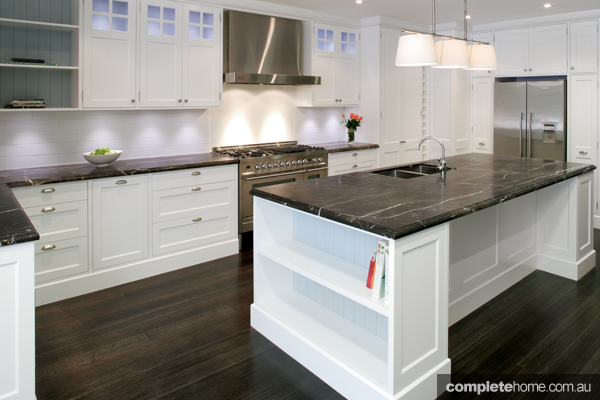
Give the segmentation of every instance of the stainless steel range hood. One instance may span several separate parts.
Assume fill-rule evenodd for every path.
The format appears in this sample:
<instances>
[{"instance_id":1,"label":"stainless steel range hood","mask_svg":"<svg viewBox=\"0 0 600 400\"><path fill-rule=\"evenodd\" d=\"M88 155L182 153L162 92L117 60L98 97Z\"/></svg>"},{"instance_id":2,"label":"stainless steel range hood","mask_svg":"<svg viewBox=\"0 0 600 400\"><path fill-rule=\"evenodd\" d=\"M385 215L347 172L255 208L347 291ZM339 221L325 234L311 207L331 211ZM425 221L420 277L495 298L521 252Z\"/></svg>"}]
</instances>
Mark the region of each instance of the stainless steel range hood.
<instances>
[{"instance_id":1,"label":"stainless steel range hood","mask_svg":"<svg viewBox=\"0 0 600 400\"><path fill-rule=\"evenodd\" d=\"M316 85L321 85L321 77L302 75L303 25L301 21L233 11L224 11L224 82L228 84Z\"/></svg>"}]
</instances>

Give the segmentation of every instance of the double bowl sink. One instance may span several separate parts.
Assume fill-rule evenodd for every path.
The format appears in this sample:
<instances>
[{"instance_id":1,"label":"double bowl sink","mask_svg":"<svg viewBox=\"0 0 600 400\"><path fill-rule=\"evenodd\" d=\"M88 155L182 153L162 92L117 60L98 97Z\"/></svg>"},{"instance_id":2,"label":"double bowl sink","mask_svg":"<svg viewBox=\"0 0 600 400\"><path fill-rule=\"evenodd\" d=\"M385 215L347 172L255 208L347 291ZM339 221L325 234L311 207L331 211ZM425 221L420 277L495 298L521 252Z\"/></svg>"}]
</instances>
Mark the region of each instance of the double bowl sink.
<instances>
[{"instance_id":1,"label":"double bowl sink","mask_svg":"<svg viewBox=\"0 0 600 400\"><path fill-rule=\"evenodd\" d=\"M422 164L417 164L413 165L405 166L386 170L374 172L374 173L387 176L391 176L396 178L405 179L411 179L429 175L437 174L441 174L442 171L438 170L438 168L433 166ZM447 167L446 171L450 169Z\"/></svg>"}]
</instances>

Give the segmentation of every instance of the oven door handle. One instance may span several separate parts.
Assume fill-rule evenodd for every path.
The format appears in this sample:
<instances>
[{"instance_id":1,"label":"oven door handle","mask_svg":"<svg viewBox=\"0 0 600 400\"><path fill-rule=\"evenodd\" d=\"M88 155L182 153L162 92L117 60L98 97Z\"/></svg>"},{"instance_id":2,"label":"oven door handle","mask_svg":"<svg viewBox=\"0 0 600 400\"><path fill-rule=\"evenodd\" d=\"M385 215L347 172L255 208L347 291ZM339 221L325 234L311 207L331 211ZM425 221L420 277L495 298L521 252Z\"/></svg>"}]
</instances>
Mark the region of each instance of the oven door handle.
<instances>
[{"instance_id":1,"label":"oven door handle","mask_svg":"<svg viewBox=\"0 0 600 400\"><path fill-rule=\"evenodd\" d=\"M268 175L264 175L252 177L244 177L242 178L246 181L268 178L274 178L282 176L300 174L306 172L306 170L299 170L295 171L286 173L281 173Z\"/></svg>"},{"instance_id":2,"label":"oven door handle","mask_svg":"<svg viewBox=\"0 0 600 400\"><path fill-rule=\"evenodd\" d=\"M326 167L322 167L324 168L309 169L305 171L308 172L312 172L324 170L328 170L328 168Z\"/></svg>"}]
</instances>

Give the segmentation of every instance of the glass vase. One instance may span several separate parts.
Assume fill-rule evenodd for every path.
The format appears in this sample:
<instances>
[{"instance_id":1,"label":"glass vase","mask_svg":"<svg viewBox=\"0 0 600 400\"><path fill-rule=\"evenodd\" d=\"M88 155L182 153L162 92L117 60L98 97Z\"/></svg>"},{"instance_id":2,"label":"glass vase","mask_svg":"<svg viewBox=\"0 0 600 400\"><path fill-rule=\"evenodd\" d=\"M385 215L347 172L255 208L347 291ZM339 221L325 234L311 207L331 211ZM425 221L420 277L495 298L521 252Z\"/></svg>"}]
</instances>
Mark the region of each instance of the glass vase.
<instances>
[{"instance_id":1,"label":"glass vase","mask_svg":"<svg viewBox=\"0 0 600 400\"><path fill-rule=\"evenodd\" d=\"M355 130L353 129L348 129L348 144L351 146L353 146L355 141Z\"/></svg>"}]
</instances>

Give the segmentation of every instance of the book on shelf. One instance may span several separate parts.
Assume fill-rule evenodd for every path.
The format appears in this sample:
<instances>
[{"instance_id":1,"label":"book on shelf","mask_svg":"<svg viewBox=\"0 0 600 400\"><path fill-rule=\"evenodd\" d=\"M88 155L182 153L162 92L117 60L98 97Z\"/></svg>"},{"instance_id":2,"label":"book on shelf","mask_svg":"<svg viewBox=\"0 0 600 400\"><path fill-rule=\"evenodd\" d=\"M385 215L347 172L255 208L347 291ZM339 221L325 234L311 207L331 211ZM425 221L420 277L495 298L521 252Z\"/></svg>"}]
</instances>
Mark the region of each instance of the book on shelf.
<instances>
[{"instance_id":1,"label":"book on shelf","mask_svg":"<svg viewBox=\"0 0 600 400\"><path fill-rule=\"evenodd\" d=\"M372 253L368 272L366 287L370 289L374 288L373 287L373 276L375 268L376 256L377 252L373 252L375 253Z\"/></svg>"},{"instance_id":2,"label":"book on shelf","mask_svg":"<svg viewBox=\"0 0 600 400\"><path fill-rule=\"evenodd\" d=\"M59 64L51 63L46 63L45 60L41 59L37 59L17 58L11 58L8 62L8 64L32 65L53 66L59 66Z\"/></svg>"},{"instance_id":3,"label":"book on shelf","mask_svg":"<svg viewBox=\"0 0 600 400\"><path fill-rule=\"evenodd\" d=\"M20 100L16 100L9 102L6 106L6 108L45 108L45 103L43 99L28 99L30 100L18 99Z\"/></svg>"},{"instance_id":4,"label":"book on shelf","mask_svg":"<svg viewBox=\"0 0 600 400\"><path fill-rule=\"evenodd\" d=\"M385 265L384 272L384 284L385 290L384 288L385 293L384 297L386 303L389 303L389 287L390 287L388 279L389 275L390 262L389 259L389 244L385 247L384 260Z\"/></svg>"},{"instance_id":5,"label":"book on shelf","mask_svg":"<svg viewBox=\"0 0 600 400\"><path fill-rule=\"evenodd\" d=\"M379 299L383 298L385 294L385 253L388 246L388 240L381 240L378 245L378 249L376 257L375 268L373 280L373 285L372 294L374 298Z\"/></svg>"}]
</instances>

